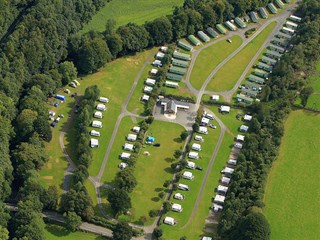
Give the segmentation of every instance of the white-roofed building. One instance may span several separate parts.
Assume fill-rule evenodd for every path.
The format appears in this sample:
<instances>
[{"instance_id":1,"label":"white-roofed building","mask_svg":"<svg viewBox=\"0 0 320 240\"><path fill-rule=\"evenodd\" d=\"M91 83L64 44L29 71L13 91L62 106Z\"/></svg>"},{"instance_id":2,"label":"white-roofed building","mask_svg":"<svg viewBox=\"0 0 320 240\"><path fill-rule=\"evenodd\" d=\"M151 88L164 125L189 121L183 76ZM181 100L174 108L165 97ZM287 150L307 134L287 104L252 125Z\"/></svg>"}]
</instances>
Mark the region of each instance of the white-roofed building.
<instances>
[{"instance_id":1,"label":"white-roofed building","mask_svg":"<svg viewBox=\"0 0 320 240\"><path fill-rule=\"evenodd\" d=\"M122 152L120 156L120 159L127 160L129 160L131 155L130 153Z\"/></svg>"},{"instance_id":2,"label":"white-roofed building","mask_svg":"<svg viewBox=\"0 0 320 240\"><path fill-rule=\"evenodd\" d=\"M245 114L243 120L249 122L252 120L252 116L247 114Z\"/></svg>"},{"instance_id":3,"label":"white-roofed building","mask_svg":"<svg viewBox=\"0 0 320 240\"><path fill-rule=\"evenodd\" d=\"M91 136L98 136L99 137L100 136L100 132L93 130L91 130L90 133Z\"/></svg>"},{"instance_id":4,"label":"white-roofed building","mask_svg":"<svg viewBox=\"0 0 320 240\"><path fill-rule=\"evenodd\" d=\"M155 79L147 78L145 82L147 84L145 85L154 86L156 82L156 80Z\"/></svg>"},{"instance_id":5,"label":"white-roofed building","mask_svg":"<svg viewBox=\"0 0 320 240\"><path fill-rule=\"evenodd\" d=\"M143 90L144 93L151 93L153 90L153 88L149 86L145 86Z\"/></svg>"},{"instance_id":6,"label":"white-roofed building","mask_svg":"<svg viewBox=\"0 0 320 240\"><path fill-rule=\"evenodd\" d=\"M208 134L208 129L206 127L200 126L198 132L199 133L204 134Z\"/></svg>"},{"instance_id":7,"label":"white-roofed building","mask_svg":"<svg viewBox=\"0 0 320 240\"><path fill-rule=\"evenodd\" d=\"M129 151L133 151L134 149L134 145L133 144L125 143L123 147L123 149Z\"/></svg>"},{"instance_id":8,"label":"white-roofed building","mask_svg":"<svg viewBox=\"0 0 320 240\"><path fill-rule=\"evenodd\" d=\"M231 176L234 171L234 169L232 168L226 167L220 172L223 173L227 176Z\"/></svg>"},{"instance_id":9,"label":"white-roofed building","mask_svg":"<svg viewBox=\"0 0 320 240\"><path fill-rule=\"evenodd\" d=\"M196 166L194 162L188 161L187 162L186 168L193 169L195 169Z\"/></svg>"},{"instance_id":10,"label":"white-roofed building","mask_svg":"<svg viewBox=\"0 0 320 240\"><path fill-rule=\"evenodd\" d=\"M196 135L195 135L194 139L198 141L203 142L204 140L202 136Z\"/></svg>"},{"instance_id":11,"label":"white-roofed building","mask_svg":"<svg viewBox=\"0 0 320 240\"><path fill-rule=\"evenodd\" d=\"M192 150L201 151L201 145L196 143L193 143L191 147Z\"/></svg>"},{"instance_id":12,"label":"white-roofed building","mask_svg":"<svg viewBox=\"0 0 320 240\"><path fill-rule=\"evenodd\" d=\"M245 136L243 135L238 134L236 137L236 141L240 142L244 142Z\"/></svg>"},{"instance_id":13,"label":"white-roofed building","mask_svg":"<svg viewBox=\"0 0 320 240\"><path fill-rule=\"evenodd\" d=\"M239 129L240 132L247 132L249 128L249 127L245 125L241 125Z\"/></svg>"},{"instance_id":14,"label":"white-roofed building","mask_svg":"<svg viewBox=\"0 0 320 240\"><path fill-rule=\"evenodd\" d=\"M215 101L219 101L219 95L211 95L210 100Z\"/></svg>"},{"instance_id":15,"label":"white-roofed building","mask_svg":"<svg viewBox=\"0 0 320 240\"><path fill-rule=\"evenodd\" d=\"M166 55L162 52L158 52L156 55L157 60L158 59L161 59Z\"/></svg>"},{"instance_id":16,"label":"white-roofed building","mask_svg":"<svg viewBox=\"0 0 320 240\"><path fill-rule=\"evenodd\" d=\"M203 126L207 126L209 123L210 119L209 119L205 117L204 116L201 120L201 121L200 125Z\"/></svg>"},{"instance_id":17,"label":"white-roofed building","mask_svg":"<svg viewBox=\"0 0 320 240\"><path fill-rule=\"evenodd\" d=\"M220 108L220 112L223 113L229 113L230 111L230 106L223 106L223 104Z\"/></svg>"},{"instance_id":18,"label":"white-roofed building","mask_svg":"<svg viewBox=\"0 0 320 240\"><path fill-rule=\"evenodd\" d=\"M168 49L168 47L166 46L161 46L160 49L162 52L166 53Z\"/></svg>"},{"instance_id":19,"label":"white-roofed building","mask_svg":"<svg viewBox=\"0 0 320 240\"><path fill-rule=\"evenodd\" d=\"M98 147L99 147L99 143L98 139L91 138L90 143L91 148Z\"/></svg>"},{"instance_id":20,"label":"white-roofed building","mask_svg":"<svg viewBox=\"0 0 320 240\"><path fill-rule=\"evenodd\" d=\"M150 72L150 74L155 75L158 73L158 69L152 68Z\"/></svg>"},{"instance_id":21,"label":"white-roofed building","mask_svg":"<svg viewBox=\"0 0 320 240\"><path fill-rule=\"evenodd\" d=\"M198 152L189 152L188 157L192 159L199 159L199 155Z\"/></svg>"},{"instance_id":22,"label":"white-roofed building","mask_svg":"<svg viewBox=\"0 0 320 240\"><path fill-rule=\"evenodd\" d=\"M165 223L163 224L171 225L175 225L176 223L174 218L170 217L166 216L168 217L165 217L163 222Z\"/></svg>"},{"instance_id":23,"label":"white-roofed building","mask_svg":"<svg viewBox=\"0 0 320 240\"><path fill-rule=\"evenodd\" d=\"M222 210L223 210L223 206L216 204L213 205L213 210L214 212L218 212ZM208 238L211 239L213 238Z\"/></svg>"},{"instance_id":24,"label":"white-roofed building","mask_svg":"<svg viewBox=\"0 0 320 240\"><path fill-rule=\"evenodd\" d=\"M109 101L109 99L105 97L100 97L99 100L101 102L108 103Z\"/></svg>"},{"instance_id":25,"label":"white-roofed building","mask_svg":"<svg viewBox=\"0 0 320 240\"><path fill-rule=\"evenodd\" d=\"M236 166L237 164L237 160L233 159L229 159L227 163L230 165Z\"/></svg>"},{"instance_id":26,"label":"white-roofed building","mask_svg":"<svg viewBox=\"0 0 320 240\"><path fill-rule=\"evenodd\" d=\"M179 200L183 200L184 198L184 196L183 195L179 193L175 193L173 198Z\"/></svg>"},{"instance_id":27,"label":"white-roofed building","mask_svg":"<svg viewBox=\"0 0 320 240\"><path fill-rule=\"evenodd\" d=\"M93 121L92 123L92 127L98 128L102 128L102 122L98 121Z\"/></svg>"},{"instance_id":28,"label":"white-roofed building","mask_svg":"<svg viewBox=\"0 0 320 240\"><path fill-rule=\"evenodd\" d=\"M225 196L224 196L217 194L214 199L214 202L217 203L223 204L225 200Z\"/></svg>"},{"instance_id":29,"label":"white-roofed building","mask_svg":"<svg viewBox=\"0 0 320 240\"><path fill-rule=\"evenodd\" d=\"M103 104L98 104L96 108L97 110L102 111L106 111L106 106Z\"/></svg>"},{"instance_id":30,"label":"white-roofed building","mask_svg":"<svg viewBox=\"0 0 320 240\"><path fill-rule=\"evenodd\" d=\"M151 64L157 67L162 67L162 64L160 60L156 60Z\"/></svg>"},{"instance_id":31,"label":"white-roofed building","mask_svg":"<svg viewBox=\"0 0 320 240\"><path fill-rule=\"evenodd\" d=\"M230 185L229 184L231 180L230 178L226 177L222 177L221 179L221 183L226 185Z\"/></svg>"},{"instance_id":32,"label":"white-roofed building","mask_svg":"<svg viewBox=\"0 0 320 240\"><path fill-rule=\"evenodd\" d=\"M221 193L225 195L227 193L228 189L228 187L221 185L219 185L217 189L217 192Z\"/></svg>"},{"instance_id":33,"label":"white-roofed building","mask_svg":"<svg viewBox=\"0 0 320 240\"><path fill-rule=\"evenodd\" d=\"M144 102L148 102L150 97L151 96L145 95L144 94L141 98L141 101Z\"/></svg>"},{"instance_id":34,"label":"white-roofed building","mask_svg":"<svg viewBox=\"0 0 320 240\"><path fill-rule=\"evenodd\" d=\"M139 133L141 128L138 126L134 126L132 129L133 132L138 133Z\"/></svg>"},{"instance_id":35,"label":"white-roofed building","mask_svg":"<svg viewBox=\"0 0 320 240\"><path fill-rule=\"evenodd\" d=\"M133 134L128 134L127 137L128 142L129 141L133 141L133 142L137 140L137 135Z\"/></svg>"},{"instance_id":36,"label":"white-roofed building","mask_svg":"<svg viewBox=\"0 0 320 240\"><path fill-rule=\"evenodd\" d=\"M97 110L94 114L94 117L97 118L102 119L103 117L103 116L102 112L98 111Z\"/></svg>"},{"instance_id":37,"label":"white-roofed building","mask_svg":"<svg viewBox=\"0 0 320 240\"><path fill-rule=\"evenodd\" d=\"M193 174L191 172L185 171L187 172L184 172L182 176L184 179L193 180L194 178Z\"/></svg>"},{"instance_id":38,"label":"white-roofed building","mask_svg":"<svg viewBox=\"0 0 320 240\"><path fill-rule=\"evenodd\" d=\"M179 204L173 203L172 206L172 211L178 212L182 212L183 210L182 206Z\"/></svg>"}]
</instances>

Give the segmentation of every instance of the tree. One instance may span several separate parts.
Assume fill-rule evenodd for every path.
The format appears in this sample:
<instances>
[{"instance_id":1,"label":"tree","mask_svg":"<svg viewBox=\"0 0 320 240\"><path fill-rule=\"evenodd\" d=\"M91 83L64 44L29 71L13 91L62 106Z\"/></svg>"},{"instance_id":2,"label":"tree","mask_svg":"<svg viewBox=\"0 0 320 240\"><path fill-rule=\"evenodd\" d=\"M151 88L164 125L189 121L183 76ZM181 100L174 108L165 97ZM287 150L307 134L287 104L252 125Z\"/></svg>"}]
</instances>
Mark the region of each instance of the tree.
<instances>
[{"instance_id":1,"label":"tree","mask_svg":"<svg viewBox=\"0 0 320 240\"><path fill-rule=\"evenodd\" d=\"M163 213L166 213L170 211L171 209L171 204L167 201L166 200L163 204Z\"/></svg>"},{"instance_id":2,"label":"tree","mask_svg":"<svg viewBox=\"0 0 320 240\"><path fill-rule=\"evenodd\" d=\"M105 24L105 29L104 34L106 35L110 35L114 33L116 28L116 20L115 20L111 18L112 19L108 19L106 25Z\"/></svg>"},{"instance_id":3,"label":"tree","mask_svg":"<svg viewBox=\"0 0 320 240\"><path fill-rule=\"evenodd\" d=\"M67 229L73 232L74 232L79 229L80 226L82 222L81 219L80 215L79 217L75 212L67 212L63 214L66 226Z\"/></svg>"},{"instance_id":4,"label":"tree","mask_svg":"<svg viewBox=\"0 0 320 240\"><path fill-rule=\"evenodd\" d=\"M243 217L239 220L239 224L236 225L236 228L232 236L232 239L237 240L269 240L270 238L270 228L269 224L267 220L263 214L258 212L259 213L251 213L244 217Z\"/></svg>"},{"instance_id":5,"label":"tree","mask_svg":"<svg viewBox=\"0 0 320 240\"><path fill-rule=\"evenodd\" d=\"M180 150L175 150L174 155L174 156L177 160L182 154L182 151Z\"/></svg>"},{"instance_id":6,"label":"tree","mask_svg":"<svg viewBox=\"0 0 320 240\"><path fill-rule=\"evenodd\" d=\"M43 200L44 208L50 210L57 210L59 197L58 188L54 185L50 186L49 186L46 192L43 197Z\"/></svg>"},{"instance_id":7,"label":"tree","mask_svg":"<svg viewBox=\"0 0 320 240\"><path fill-rule=\"evenodd\" d=\"M73 63L73 62L66 61L61 63L60 63L58 68L59 72L61 74L62 80L61 78L62 82L63 85L67 85L69 83L77 77L77 70Z\"/></svg>"},{"instance_id":8,"label":"tree","mask_svg":"<svg viewBox=\"0 0 320 240\"><path fill-rule=\"evenodd\" d=\"M149 33L150 37L150 41L149 43L151 46L158 45L171 42L173 36L171 23L167 17L161 17L156 19L151 22L147 22L145 25L146 29Z\"/></svg>"},{"instance_id":9,"label":"tree","mask_svg":"<svg viewBox=\"0 0 320 240\"><path fill-rule=\"evenodd\" d=\"M47 119L43 116L42 116L38 118L34 121L34 128L35 130L44 141L49 142L51 141L52 137L52 131L48 123Z\"/></svg>"},{"instance_id":10,"label":"tree","mask_svg":"<svg viewBox=\"0 0 320 240\"><path fill-rule=\"evenodd\" d=\"M26 139L32 134L35 129L34 128L34 122L37 118L38 117L38 113L32 110L28 109L24 109L18 116L17 119L17 125L16 123L17 128L17 132L21 140L22 139Z\"/></svg>"},{"instance_id":11,"label":"tree","mask_svg":"<svg viewBox=\"0 0 320 240\"><path fill-rule=\"evenodd\" d=\"M163 234L163 230L161 228L157 227L158 228L155 228L152 234L155 239L160 239Z\"/></svg>"},{"instance_id":12,"label":"tree","mask_svg":"<svg viewBox=\"0 0 320 240\"><path fill-rule=\"evenodd\" d=\"M137 181L135 177L132 173L132 170L128 169L126 169L117 173L115 180L115 183L117 187L128 192L132 192L132 191L137 184Z\"/></svg>"},{"instance_id":13,"label":"tree","mask_svg":"<svg viewBox=\"0 0 320 240\"><path fill-rule=\"evenodd\" d=\"M118 222L113 230L113 239L116 240L130 240L133 236L133 230L131 226L128 223L124 222Z\"/></svg>"},{"instance_id":14,"label":"tree","mask_svg":"<svg viewBox=\"0 0 320 240\"><path fill-rule=\"evenodd\" d=\"M116 58L118 55L123 49L123 43L120 35L116 33L112 33L112 34L106 36L105 38L108 46L113 58Z\"/></svg>"},{"instance_id":15,"label":"tree","mask_svg":"<svg viewBox=\"0 0 320 240\"><path fill-rule=\"evenodd\" d=\"M9 238L9 231L7 229L0 225L0 240L8 240Z\"/></svg>"},{"instance_id":16,"label":"tree","mask_svg":"<svg viewBox=\"0 0 320 240\"><path fill-rule=\"evenodd\" d=\"M188 131L184 130L186 131L183 131L180 135L181 140L184 141L188 136Z\"/></svg>"},{"instance_id":17,"label":"tree","mask_svg":"<svg viewBox=\"0 0 320 240\"><path fill-rule=\"evenodd\" d=\"M302 106L304 106L305 107L308 101L309 96L313 93L313 88L311 87L307 87L303 89L300 93L301 102Z\"/></svg>"},{"instance_id":18,"label":"tree","mask_svg":"<svg viewBox=\"0 0 320 240\"><path fill-rule=\"evenodd\" d=\"M198 132L199 130L199 124L195 123L192 125L192 128L194 132Z\"/></svg>"},{"instance_id":19,"label":"tree","mask_svg":"<svg viewBox=\"0 0 320 240\"><path fill-rule=\"evenodd\" d=\"M114 189L109 192L107 197L116 218L119 214L120 214L124 213L130 209L131 207L131 200L127 192L121 189Z\"/></svg>"}]
</instances>

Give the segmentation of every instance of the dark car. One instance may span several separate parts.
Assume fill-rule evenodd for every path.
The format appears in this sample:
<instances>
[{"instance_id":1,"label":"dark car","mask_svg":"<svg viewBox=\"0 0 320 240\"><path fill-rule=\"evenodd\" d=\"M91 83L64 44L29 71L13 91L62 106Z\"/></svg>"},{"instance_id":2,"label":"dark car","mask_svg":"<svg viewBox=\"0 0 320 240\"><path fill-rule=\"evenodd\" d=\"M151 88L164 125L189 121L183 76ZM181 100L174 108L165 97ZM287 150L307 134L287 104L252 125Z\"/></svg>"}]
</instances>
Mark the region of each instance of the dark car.
<instances>
[{"instance_id":1,"label":"dark car","mask_svg":"<svg viewBox=\"0 0 320 240\"><path fill-rule=\"evenodd\" d=\"M54 128L57 126L57 123L55 122L53 122L49 125Z\"/></svg>"},{"instance_id":2,"label":"dark car","mask_svg":"<svg viewBox=\"0 0 320 240\"><path fill-rule=\"evenodd\" d=\"M160 143L154 143L153 146L158 147L160 147Z\"/></svg>"},{"instance_id":3,"label":"dark car","mask_svg":"<svg viewBox=\"0 0 320 240\"><path fill-rule=\"evenodd\" d=\"M196 166L196 169L202 171L204 169L202 167L198 166Z\"/></svg>"}]
</instances>

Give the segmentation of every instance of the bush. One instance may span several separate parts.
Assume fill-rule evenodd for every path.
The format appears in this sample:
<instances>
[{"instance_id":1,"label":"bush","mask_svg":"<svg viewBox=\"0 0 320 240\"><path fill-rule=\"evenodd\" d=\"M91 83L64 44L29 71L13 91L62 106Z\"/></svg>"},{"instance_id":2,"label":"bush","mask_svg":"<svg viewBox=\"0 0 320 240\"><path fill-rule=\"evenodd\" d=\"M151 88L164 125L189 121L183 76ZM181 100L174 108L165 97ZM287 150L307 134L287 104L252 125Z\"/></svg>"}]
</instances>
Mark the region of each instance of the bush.
<instances>
[{"instance_id":1,"label":"bush","mask_svg":"<svg viewBox=\"0 0 320 240\"><path fill-rule=\"evenodd\" d=\"M181 140L183 141L188 137L188 133L185 129L185 131L183 131L180 135Z\"/></svg>"},{"instance_id":2,"label":"bush","mask_svg":"<svg viewBox=\"0 0 320 240\"><path fill-rule=\"evenodd\" d=\"M164 192L160 192L158 195L160 199L161 198L162 199L164 197L165 193Z\"/></svg>"},{"instance_id":3,"label":"bush","mask_svg":"<svg viewBox=\"0 0 320 240\"><path fill-rule=\"evenodd\" d=\"M166 180L163 185L163 187L167 187L165 188L169 187L170 183L171 185L171 180Z\"/></svg>"},{"instance_id":4,"label":"bush","mask_svg":"<svg viewBox=\"0 0 320 240\"><path fill-rule=\"evenodd\" d=\"M157 211L155 210L150 210L149 212L149 216L152 217L158 216L157 215Z\"/></svg>"}]
</instances>

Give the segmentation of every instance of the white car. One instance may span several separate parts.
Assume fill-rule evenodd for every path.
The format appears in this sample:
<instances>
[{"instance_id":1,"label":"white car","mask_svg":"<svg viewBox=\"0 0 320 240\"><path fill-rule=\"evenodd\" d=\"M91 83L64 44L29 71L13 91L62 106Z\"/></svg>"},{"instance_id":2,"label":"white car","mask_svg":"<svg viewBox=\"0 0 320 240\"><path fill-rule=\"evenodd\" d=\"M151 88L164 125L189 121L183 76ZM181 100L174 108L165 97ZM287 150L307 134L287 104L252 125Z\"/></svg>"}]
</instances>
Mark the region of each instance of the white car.
<instances>
[{"instance_id":1,"label":"white car","mask_svg":"<svg viewBox=\"0 0 320 240\"><path fill-rule=\"evenodd\" d=\"M214 120L214 116L212 114L208 114L208 113L204 116L207 118L211 120Z\"/></svg>"}]
</instances>

